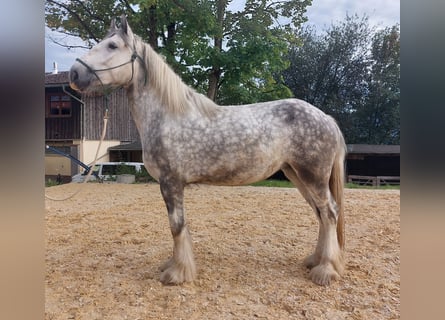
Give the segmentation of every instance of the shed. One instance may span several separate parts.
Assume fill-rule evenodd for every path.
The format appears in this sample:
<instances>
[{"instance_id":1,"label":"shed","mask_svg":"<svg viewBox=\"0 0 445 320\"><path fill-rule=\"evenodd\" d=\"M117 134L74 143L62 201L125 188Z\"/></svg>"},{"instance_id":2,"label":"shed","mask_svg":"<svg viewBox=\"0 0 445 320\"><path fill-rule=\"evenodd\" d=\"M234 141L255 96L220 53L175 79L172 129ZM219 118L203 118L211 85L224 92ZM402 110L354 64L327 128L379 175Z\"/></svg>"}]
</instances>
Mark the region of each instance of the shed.
<instances>
[{"instance_id":1,"label":"shed","mask_svg":"<svg viewBox=\"0 0 445 320\"><path fill-rule=\"evenodd\" d=\"M346 169L347 180L350 182L355 182L363 184L368 184L377 185L385 183L386 184L400 184L400 145L379 145L357 144L347 144Z\"/></svg>"},{"instance_id":2,"label":"shed","mask_svg":"<svg viewBox=\"0 0 445 320\"><path fill-rule=\"evenodd\" d=\"M134 141L134 142L122 144L108 148L109 153L110 161L117 162L143 162L142 157L142 147L140 141Z\"/></svg>"}]
</instances>

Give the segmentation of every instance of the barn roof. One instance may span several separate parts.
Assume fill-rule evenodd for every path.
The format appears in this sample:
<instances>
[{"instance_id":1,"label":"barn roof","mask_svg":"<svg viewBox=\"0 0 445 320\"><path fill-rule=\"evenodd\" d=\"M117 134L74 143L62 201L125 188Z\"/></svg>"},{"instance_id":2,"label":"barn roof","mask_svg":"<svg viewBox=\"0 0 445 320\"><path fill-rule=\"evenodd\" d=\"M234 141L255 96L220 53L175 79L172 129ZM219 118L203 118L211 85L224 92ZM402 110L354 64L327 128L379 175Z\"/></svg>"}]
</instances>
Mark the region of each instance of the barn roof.
<instances>
[{"instance_id":1,"label":"barn roof","mask_svg":"<svg viewBox=\"0 0 445 320\"><path fill-rule=\"evenodd\" d=\"M347 146L347 150L348 154L387 154L400 155L400 145L380 145L360 144L348 144Z\"/></svg>"},{"instance_id":2,"label":"barn roof","mask_svg":"<svg viewBox=\"0 0 445 320\"><path fill-rule=\"evenodd\" d=\"M69 72L67 71L62 71L64 72L59 72L55 74L51 73L45 73L45 86L50 86L57 85L68 84L69 82L69 76L68 78Z\"/></svg>"},{"instance_id":3,"label":"barn roof","mask_svg":"<svg viewBox=\"0 0 445 320\"><path fill-rule=\"evenodd\" d=\"M108 148L108 150L117 151L138 151L142 150L141 142L139 141L134 141L136 142L122 144Z\"/></svg>"}]
</instances>

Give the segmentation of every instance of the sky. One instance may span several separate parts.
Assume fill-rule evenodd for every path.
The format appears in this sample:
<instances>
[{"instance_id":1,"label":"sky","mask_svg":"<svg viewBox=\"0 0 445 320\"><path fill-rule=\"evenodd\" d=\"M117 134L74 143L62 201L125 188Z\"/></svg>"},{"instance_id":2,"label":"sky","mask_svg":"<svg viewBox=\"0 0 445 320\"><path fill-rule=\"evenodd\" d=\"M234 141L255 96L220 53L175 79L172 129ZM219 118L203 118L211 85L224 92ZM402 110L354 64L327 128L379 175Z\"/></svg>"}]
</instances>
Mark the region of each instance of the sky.
<instances>
[{"instance_id":1,"label":"sky","mask_svg":"<svg viewBox=\"0 0 445 320\"><path fill-rule=\"evenodd\" d=\"M330 25L336 22L344 20L346 14L351 15L357 14L360 17L366 14L369 18L370 25L383 28L400 22L400 0L312 0L312 5L307 9L306 16L309 18L307 24L315 26L318 31L322 31L329 28ZM83 45L82 41L75 38L70 38L64 35L51 32L46 26L45 39L45 72L51 72L53 69L53 61L57 62L59 71L67 71L73 63L77 57L82 55L87 51L84 49L67 49L56 44L50 39L53 38L60 42L67 43L71 45ZM233 0L231 5L233 9L245 2L242 0Z\"/></svg>"}]
</instances>

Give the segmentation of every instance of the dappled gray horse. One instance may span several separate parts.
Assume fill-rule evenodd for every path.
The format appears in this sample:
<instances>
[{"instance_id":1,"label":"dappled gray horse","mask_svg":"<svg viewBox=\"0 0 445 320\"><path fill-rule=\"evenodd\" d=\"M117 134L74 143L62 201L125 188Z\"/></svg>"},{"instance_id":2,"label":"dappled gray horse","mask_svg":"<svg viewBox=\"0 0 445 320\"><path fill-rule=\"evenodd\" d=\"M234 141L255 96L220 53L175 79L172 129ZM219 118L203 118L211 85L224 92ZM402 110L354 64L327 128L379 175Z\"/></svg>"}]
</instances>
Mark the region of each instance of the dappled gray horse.
<instances>
[{"instance_id":1,"label":"dappled gray horse","mask_svg":"<svg viewBox=\"0 0 445 320\"><path fill-rule=\"evenodd\" d=\"M301 100L291 99L237 106L220 106L184 84L181 80L155 51L132 32L126 18L122 15L120 28L113 21L106 37L73 65L70 71L71 87L82 92L104 90L108 88L124 87L127 92L133 117L141 138L144 163L150 175L159 181L162 195L166 205L174 242L173 255L161 268L161 281L166 284L176 284L196 279L196 268L183 203L184 187L189 184L243 185L264 179L281 169L298 189L314 211L319 222L319 234L315 252L305 259L305 265L309 268L312 281L321 285L327 285L342 274L344 269L343 254L344 241L343 196L345 144L340 130L332 118L313 106Z\"/></svg>"}]
</instances>

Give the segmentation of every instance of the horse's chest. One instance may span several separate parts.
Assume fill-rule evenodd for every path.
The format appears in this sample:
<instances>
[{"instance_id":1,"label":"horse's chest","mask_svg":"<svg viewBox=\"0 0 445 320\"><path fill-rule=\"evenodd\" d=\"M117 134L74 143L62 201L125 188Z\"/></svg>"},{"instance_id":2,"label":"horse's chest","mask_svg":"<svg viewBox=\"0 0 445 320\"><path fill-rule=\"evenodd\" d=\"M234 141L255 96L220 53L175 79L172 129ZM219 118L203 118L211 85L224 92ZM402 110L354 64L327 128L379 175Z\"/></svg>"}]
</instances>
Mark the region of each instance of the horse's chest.
<instances>
[{"instance_id":1,"label":"horse's chest","mask_svg":"<svg viewBox=\"0 0 445 320\"><path fill-rule=\"evenodd\" d=\"M156 180L159 181L160 173L160 167L158 163L154 159L150 153L148 153L144 152L143 157L143 161L146 169L150 176Z\"/></svg>"},{"instance_id":2,"label":"horse's chest","mask_svg":"<svg viewBox=\"0 0 445 320\"><path fill-rule=\"evenodd\" d=\"M164 158L164 152L162 149L162 143L155 137L151 136L140 139L142 140L143 158L144 164L150 176L157 180L159 180L162 165L165 161L161 160Z\"/></svg>"}]
</instances>

